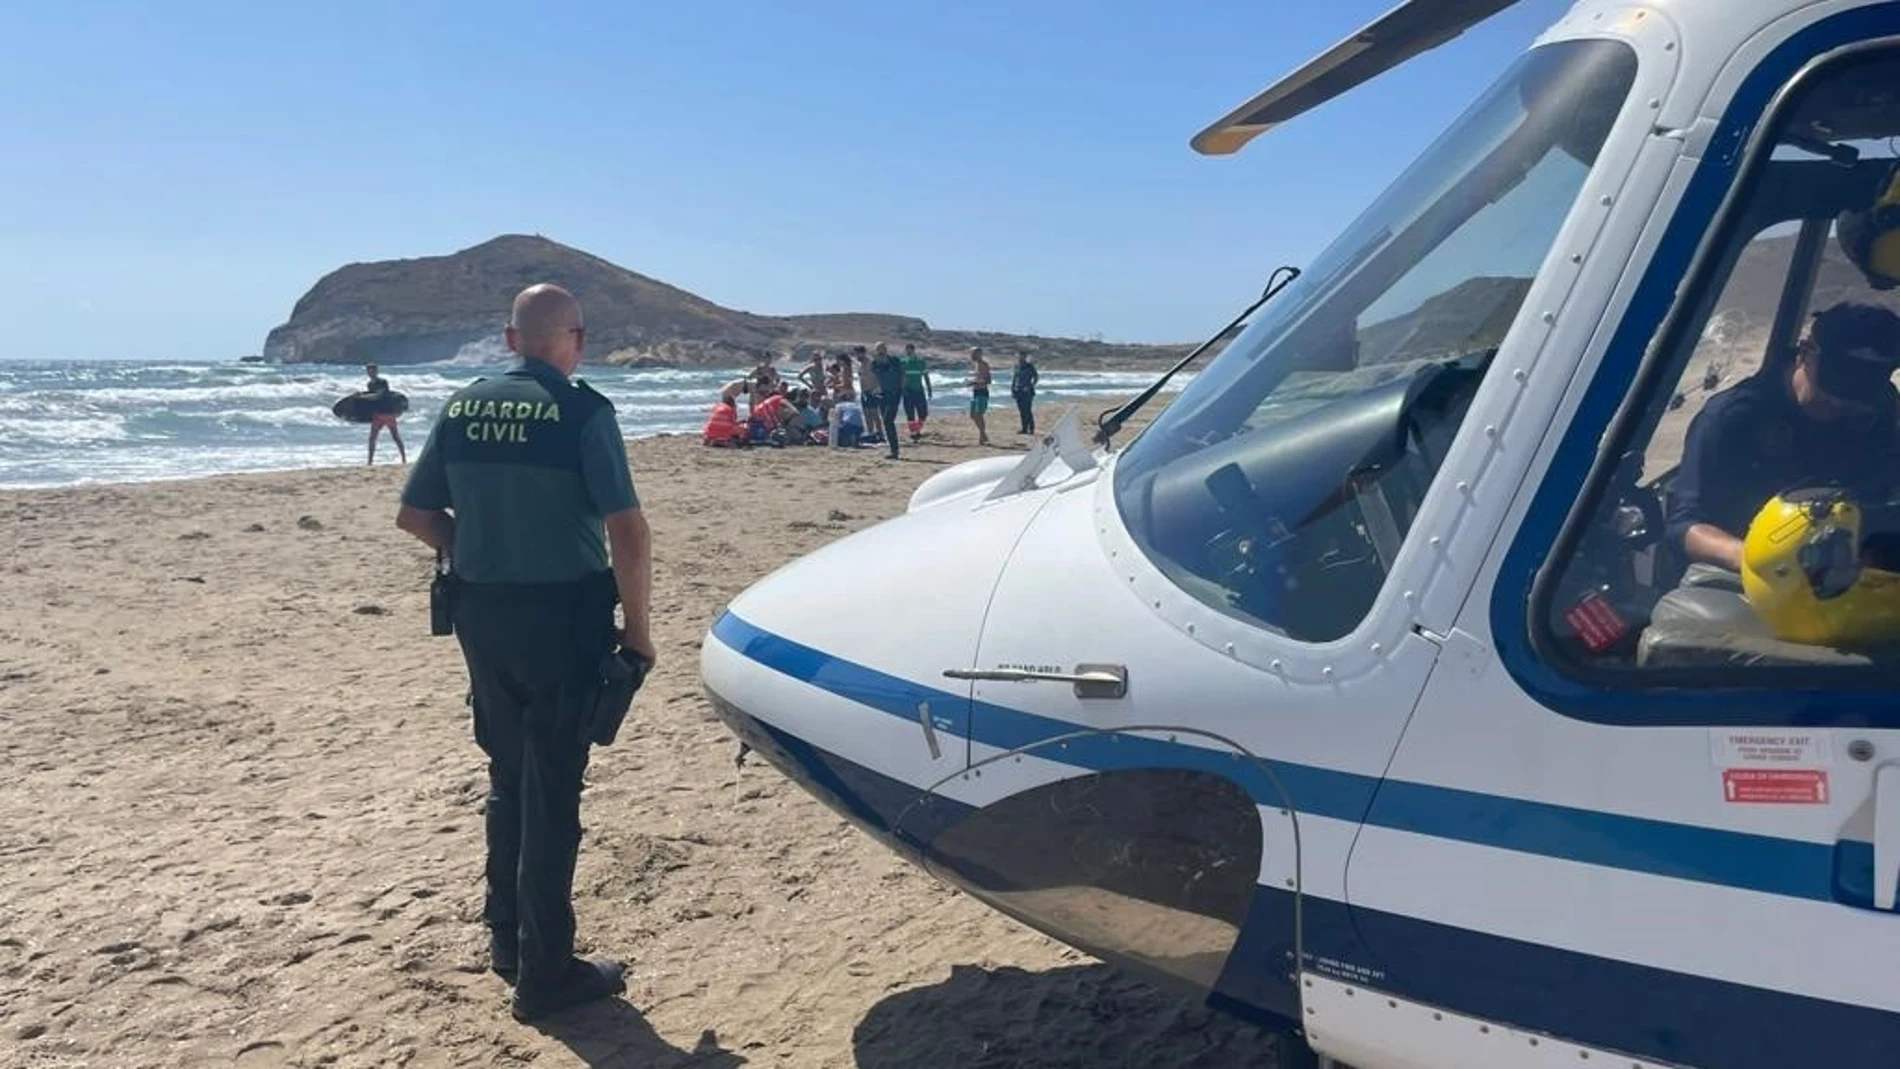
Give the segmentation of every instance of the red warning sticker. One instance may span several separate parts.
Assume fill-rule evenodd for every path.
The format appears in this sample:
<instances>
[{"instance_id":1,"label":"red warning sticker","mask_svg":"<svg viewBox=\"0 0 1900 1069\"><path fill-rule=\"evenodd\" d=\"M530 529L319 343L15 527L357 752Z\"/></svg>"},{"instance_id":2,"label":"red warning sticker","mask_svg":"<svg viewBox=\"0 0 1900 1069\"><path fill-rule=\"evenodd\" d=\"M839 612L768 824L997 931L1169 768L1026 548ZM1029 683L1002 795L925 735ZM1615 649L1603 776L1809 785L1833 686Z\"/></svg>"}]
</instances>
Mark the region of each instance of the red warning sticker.
<instances>
[{"instance_id":1,"label":"red warning sticker","mask_svg":"<svg viewBox=\"0 0 1900 1069\"><path fill-rule=\"evenodd\" d=\"M1591 654L1600 654L1621 640L1629 629L1628 624L1601 593L1592 591L1565 612L1565 619Z\"/></svg>"},{"instance_id":2,"label":"red warning sticker","mask_svg":"<svg viewBox=\"0 0 1900 1069\"><path fill-rule=\"evenodd\" d=\"M1732 803L1802 804L1825 804L1828 800L1827 772L1817 770L1770 769L1724 769L1723 776L1725 800Z\"/></svg>"}]
</instances>

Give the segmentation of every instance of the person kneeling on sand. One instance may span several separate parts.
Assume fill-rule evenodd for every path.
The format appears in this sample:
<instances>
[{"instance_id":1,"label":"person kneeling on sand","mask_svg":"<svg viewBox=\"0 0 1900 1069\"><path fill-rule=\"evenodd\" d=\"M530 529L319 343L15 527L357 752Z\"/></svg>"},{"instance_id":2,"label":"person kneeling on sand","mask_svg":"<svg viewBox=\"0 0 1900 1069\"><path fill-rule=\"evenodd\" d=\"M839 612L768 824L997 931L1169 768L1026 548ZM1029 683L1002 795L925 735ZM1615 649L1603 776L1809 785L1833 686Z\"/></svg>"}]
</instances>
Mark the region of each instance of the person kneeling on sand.
<instances>
[{"instance_id":1,"label":"person kneeling on sand","mask_svg":"<svg viewBox=\"0 0 1900 1069\"><path fill-rule=\"evenodd\" d=\"M748 421L752 441L762 441L775 447L787 444L790 438L790 425L797 417L796 411L781 385L775 391L761 398L754 407Z\"/></svg>"},{"instance_id":2,"label":"person kneeling on sand","mask_svg":"<svg viewBox=\"0 0 1900 1069\"><path fill-rule=\"evenodd\" d=\"M825 436L825 418L811 402L810 391L804 388L797 388L788 395L794 410L787 424L788 440L794 444L821 444Z\"/></svg>"},{"instance_id":3,"label":"person kneeling on sand","mask_svg":"<svg viewBox=\"0 0 1900 1069\"><path fill-rule=\"evenodd\" d=\"M864 436L865 424L862 406L857 401L840 401L832 406L829 439L831 446L857 448Z\"/></svg>"},{"instance_id":4,"label":"person kneeling on sand","mask_svg":"<svg viewBox=\"0 0 1900 1069\"><path fill-rule=\"evenodd\" d=\"M739 421L735 404L723 396L714 406L702 431L703 445L719 447L737 447L746 445L747 427Z\"/></svg>"}]
</instances>

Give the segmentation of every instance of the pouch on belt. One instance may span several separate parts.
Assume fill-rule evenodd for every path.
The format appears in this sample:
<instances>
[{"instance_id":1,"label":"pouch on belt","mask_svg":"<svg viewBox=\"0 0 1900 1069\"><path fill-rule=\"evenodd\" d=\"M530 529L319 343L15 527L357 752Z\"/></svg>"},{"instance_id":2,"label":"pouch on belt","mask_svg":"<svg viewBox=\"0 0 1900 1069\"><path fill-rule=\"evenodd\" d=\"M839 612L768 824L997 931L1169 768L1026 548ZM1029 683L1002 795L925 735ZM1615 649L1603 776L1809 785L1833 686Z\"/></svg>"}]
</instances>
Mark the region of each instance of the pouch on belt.
<instances>
[{"instance_id":1,"label":"pouch on belt","mask_svg":"<svg viewBox=\"0 0 1900 1069\"><path fill-rule=\"evenodd\" d=\"M621 649L605 655L599 665L597 688L587 730L588 739L596 745L607 746L613 742L649 669L647 662L631 649Z\"/></svg>"}]
</instances>

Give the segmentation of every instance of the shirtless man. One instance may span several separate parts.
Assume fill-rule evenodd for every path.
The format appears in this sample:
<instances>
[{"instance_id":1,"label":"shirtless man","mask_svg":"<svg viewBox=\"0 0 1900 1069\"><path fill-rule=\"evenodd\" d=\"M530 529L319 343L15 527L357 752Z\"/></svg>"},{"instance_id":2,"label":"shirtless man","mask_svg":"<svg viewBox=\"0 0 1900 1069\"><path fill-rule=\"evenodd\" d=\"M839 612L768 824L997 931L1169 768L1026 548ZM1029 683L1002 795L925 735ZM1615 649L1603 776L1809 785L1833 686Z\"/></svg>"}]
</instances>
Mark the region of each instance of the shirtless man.
<instances>
[{"instance_id":1,"label":"shirtless man","mask_svg":"<svg viewBox=\"0 0 1900 1069\"><path fill-rule=\"evenodd\" d=\"M979 431L979 445L989 445L986 424L986 414L989 402L989 392L991 381L991 369L980 347L974 347L969 351L972 365L972 376L966 381L972 392L969 410L972 421Z\"/></svg>"},{"instance_id":2,"label":"shirtless man","mask_svg":"<svg viewBox=\"0 0 1900 1069\"><path fill-rule=\"evenodd\" d=\"M806 367L799 372L798 378L811 392L811 400L814 406L822 409L827 406L827 376L824 363L824 355L822 350L814 350Z\"/></svg>"},{"instance_id":3,"label":"shirtless man","mask_svg":"<svg viewBox=\"0 0 1900 1069\"><path fill-rule=\"evenodd\" d=\"M860 345L853 348L859 396L863 409L868 432L878 432L879 423L877 413L881 410L882 394L879 380L872 370L872 358L866 347Z\"/></svg>"},{"instance_id":4,"label":"shirtless man","mask_svg":"<svg viewBox=\"0 0 1900 1069\"><path fill-rule=\"evenodd\" d=\"M826 413L827 417L829 441L834 447L840 444L841 423L847 404L853 412L858 409L854 372L849 354L841 353L836 358L832 365L828 384L832 402Z\"/></svg>"}]
</instances>

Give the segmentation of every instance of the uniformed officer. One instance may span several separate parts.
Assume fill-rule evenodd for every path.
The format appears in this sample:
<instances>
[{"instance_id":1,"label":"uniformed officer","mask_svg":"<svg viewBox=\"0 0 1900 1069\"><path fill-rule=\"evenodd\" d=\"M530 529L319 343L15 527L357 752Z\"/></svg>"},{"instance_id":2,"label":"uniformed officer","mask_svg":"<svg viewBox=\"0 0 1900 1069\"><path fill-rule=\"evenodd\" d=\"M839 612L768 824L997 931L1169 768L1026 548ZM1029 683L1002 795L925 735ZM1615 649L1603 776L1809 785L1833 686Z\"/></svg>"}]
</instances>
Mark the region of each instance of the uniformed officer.
<instances>
[{"instance_id":1,"label":"uniformed officer","mask_svg":"<svg viewBox=\"0 0 1900 1069\"><path fill-rule=\"evenodd\" d=\"M1878 494L1869 482L1892 483L1900 432L1900 398L1890 380L1900 359L1900 317L1883 307L1844 301L1816 314L1790 365L1766 368L1710 399L1688 428L1680 468L1670 488L1667 534L1693 564L1739 574L1743 537L1752 518L1772 496L1802 484L1831 483Z\"/></svg>"},{"instance_id":2,"label":"uniformed officer","mask_svg":"<svg viewBox=\"0 0 1900 1069\"><path fill-rule=\"evenodd\" d=\"M651 575L650 534L631 481L613 405L583 382L569 379L581 360L584 330L579 303L559 286L539 284L517 295L504 337L521 361L501 377L477 380L447 400L403 490L397 526L448 555L460 580L453 620L469 674L475 739L489 760L485 920L490 928L493 970L514 983L513 1012L522 1021L625 990L620 962L575 958L572 882L580 835L579 800L588 753L587 724L598 666L617 641L652 665L655 654L649 631ZM613 604L623 606L624 629L615 632Z\"/></svg>"}]
</instances>

